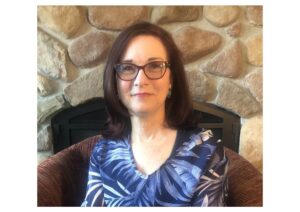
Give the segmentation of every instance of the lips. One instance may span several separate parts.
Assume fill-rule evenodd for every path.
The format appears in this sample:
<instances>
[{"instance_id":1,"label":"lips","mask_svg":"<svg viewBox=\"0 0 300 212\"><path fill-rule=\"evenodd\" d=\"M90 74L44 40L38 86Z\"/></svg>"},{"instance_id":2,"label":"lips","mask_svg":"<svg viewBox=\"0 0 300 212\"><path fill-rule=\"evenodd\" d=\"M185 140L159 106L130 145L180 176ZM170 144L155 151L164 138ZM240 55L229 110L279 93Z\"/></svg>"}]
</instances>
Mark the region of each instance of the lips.
<instances>
[{"instance_id":1,"label":"lips","mask_svg":"<svg viewBox=\"0 0 300 212\"><path fill-rule=\"evenodd\" d=\"M132 96L141 97L146 97L152 95L151 93L141 92L137 93L132 94Z\"/></svg>"}]
</instances>

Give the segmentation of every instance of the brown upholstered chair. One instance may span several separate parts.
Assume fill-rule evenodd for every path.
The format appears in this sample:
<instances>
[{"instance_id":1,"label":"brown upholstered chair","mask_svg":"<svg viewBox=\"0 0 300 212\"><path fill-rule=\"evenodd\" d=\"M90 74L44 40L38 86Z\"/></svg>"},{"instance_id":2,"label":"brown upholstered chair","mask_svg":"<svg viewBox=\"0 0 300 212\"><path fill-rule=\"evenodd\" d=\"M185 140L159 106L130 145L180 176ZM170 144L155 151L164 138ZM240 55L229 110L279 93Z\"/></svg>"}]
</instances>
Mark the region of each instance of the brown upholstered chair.
<instances>
[{"instance_id":1,"label":"brown upholstered chair","mask_svg":"<svg viewBox=\"0 0 300 212\"><path fill-rule=\"evenodd\" d=\"M95 144L100 137L101 136L95 136L86 139L81 142L71 146L52 156L40 164L38 166L38 206L79 206L84 198L86 186L89 161L90 154ZM229 189L228 206L262 206L262 175L255 167L242 157L230 149L226 149L226 154L230 161L229 172L228 176L229 180Z\"/></svg>"}]
</instances>

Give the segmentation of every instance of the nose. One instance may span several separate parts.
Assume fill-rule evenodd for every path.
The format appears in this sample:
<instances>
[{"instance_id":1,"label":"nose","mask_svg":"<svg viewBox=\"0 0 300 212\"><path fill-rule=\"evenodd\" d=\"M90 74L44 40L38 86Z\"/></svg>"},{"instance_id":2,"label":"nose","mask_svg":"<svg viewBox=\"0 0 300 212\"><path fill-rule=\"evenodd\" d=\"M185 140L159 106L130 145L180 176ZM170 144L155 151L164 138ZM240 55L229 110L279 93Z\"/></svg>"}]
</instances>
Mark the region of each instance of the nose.
<instances>
[{"instance_id":1,"label":"nose","mask_svg":"<svg viewBox=\"0 0 300 212\"><path fill-rule=\"evenodd\" d=\"M139 85L148 84L148 78L145 74L143 68L139 68L138 74L137 75L134 81L134 85L137 85L135 86Z\"/></svg>"}]
</instances>

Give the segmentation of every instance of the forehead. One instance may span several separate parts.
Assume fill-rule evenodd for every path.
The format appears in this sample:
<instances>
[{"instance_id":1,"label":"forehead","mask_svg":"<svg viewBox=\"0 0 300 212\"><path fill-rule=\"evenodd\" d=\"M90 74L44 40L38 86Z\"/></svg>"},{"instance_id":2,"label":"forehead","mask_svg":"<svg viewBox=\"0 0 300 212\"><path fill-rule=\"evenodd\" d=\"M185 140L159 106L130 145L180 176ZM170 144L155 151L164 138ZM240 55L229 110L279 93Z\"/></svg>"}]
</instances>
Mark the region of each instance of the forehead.
<instances>
[{"instance_id":1,"label":"forehead","mask_svg":"<svg viewBox=\"0 0 300 212\"><path fill-rule=\"evenodd\" d=\"M138 36L133 38L128 44L125 50L123 55L122 60L129 60L138 61L136 62L147 60L150 58L160 58L164 60L168 59L167 58L167 54L166 49L162 42L159 38L149 35L140 35Z\"/></svg>"}]
</instances>

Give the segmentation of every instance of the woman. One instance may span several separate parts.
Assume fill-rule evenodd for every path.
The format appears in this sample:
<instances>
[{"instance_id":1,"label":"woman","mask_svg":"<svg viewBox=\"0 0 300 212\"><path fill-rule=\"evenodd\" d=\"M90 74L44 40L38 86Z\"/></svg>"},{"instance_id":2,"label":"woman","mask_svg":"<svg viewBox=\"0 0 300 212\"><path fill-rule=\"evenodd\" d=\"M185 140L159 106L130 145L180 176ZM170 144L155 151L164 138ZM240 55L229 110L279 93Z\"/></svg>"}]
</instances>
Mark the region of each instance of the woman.
<instances>
[{"instance_id":1,"label":"woman","mask_svg":"<svg viewBox=\"0 0 300 212\"><path fill-rule=\"evenodd\" d=\"M192 119L192 108L183 64L178 50L170 35L160 27L149 23L139 23L125 29L116 39L108 58L104 74L104 97L109 117L107 128L103 133L103 137L95 146L91 156L86 197L81 206L221 206L225 205L226 187L226 169L227 159L224 155L224 150L216 133L211 130L197 128Z\"/></svg>"}]
</instances>

